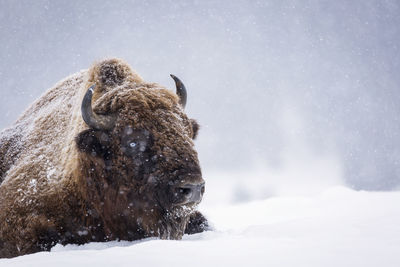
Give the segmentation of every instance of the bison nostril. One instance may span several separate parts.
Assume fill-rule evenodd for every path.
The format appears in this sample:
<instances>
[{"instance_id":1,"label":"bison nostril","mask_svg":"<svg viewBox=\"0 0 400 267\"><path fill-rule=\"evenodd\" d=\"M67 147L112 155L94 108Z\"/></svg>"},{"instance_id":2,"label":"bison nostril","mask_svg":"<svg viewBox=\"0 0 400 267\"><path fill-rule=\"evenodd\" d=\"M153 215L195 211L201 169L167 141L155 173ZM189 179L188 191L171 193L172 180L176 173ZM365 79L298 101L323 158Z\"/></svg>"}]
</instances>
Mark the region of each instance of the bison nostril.
<instances>
[{"instance_id":1,"label":"bison nostril","mask_svg":"<svg viewBox=\"0 0 400 267\"><path fill-rule=\"evenodd\" d=\"M200 202L204 193L205 188L204 187L204 183L198 183L194 184L185 184L178 187L176 187L175 192L176 204L196 203Z\"/></svg>"},{"instance_id":2,"label":"bison nostril","mask_svg":"<svg viewBox=\"0 0 400 267\"><path fill-rule=\"evenodd\" d=\"M186 198L190 198L192 194L192 189L188 187L182 187L178 188L179 195L180 194Z\"/></svg>"}]
</instances>

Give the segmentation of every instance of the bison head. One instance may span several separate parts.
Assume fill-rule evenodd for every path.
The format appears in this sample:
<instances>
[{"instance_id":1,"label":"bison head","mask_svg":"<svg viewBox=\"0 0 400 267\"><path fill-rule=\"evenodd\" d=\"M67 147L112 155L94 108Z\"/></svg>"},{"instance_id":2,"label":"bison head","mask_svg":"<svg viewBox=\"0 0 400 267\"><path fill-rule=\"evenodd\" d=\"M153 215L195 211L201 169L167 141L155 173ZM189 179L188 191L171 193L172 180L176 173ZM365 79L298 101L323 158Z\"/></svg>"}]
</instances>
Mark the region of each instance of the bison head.
<instances>
[{"instance_id":1,"label":"bison head","mask_svg":"<svg viewBox=\"0 0 400 267\"><path fill-rule=\"evenodd\" d=\"M89 128L78 135L76 139L78 148L81 152L81 189L87 200L89 208L88 212L101 221L109 236L121 239L133 240L141 236L158 236L162 238L181 238L190 215L201 200L204 192L204 181L202 177L197 154L194 148L193 140L196 136L199 127L195 120L188 118L184 111L186 100L186 88L177 77L171 75L176 85L176 94L154 83L146 83L121 60L112 59L101 62L93 66L90 72L87 91L82 102L82 117Z\"/></svg>"}]
</instances>

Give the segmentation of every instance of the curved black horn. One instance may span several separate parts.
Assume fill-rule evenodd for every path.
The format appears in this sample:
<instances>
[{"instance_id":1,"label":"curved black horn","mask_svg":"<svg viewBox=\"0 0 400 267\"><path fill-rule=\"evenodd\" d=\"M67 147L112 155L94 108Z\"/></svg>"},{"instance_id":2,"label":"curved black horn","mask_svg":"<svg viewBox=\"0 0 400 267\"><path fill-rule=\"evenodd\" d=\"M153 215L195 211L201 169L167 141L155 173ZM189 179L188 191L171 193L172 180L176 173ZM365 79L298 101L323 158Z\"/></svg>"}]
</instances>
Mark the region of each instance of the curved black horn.
<instances>
[{"instance_id":1,"label":"curved black horn","mask_svg":"<svg viewBox=\"0 0 400 267\"><path fill-rule=\"evenodd\" d=\"M114 115L105 116L103 115L99 115L93 112L91 103L95 85L92 85L87 91L83 99L81 107L82 118L89 127L99 130L108 130L112 129L115 123L115 119L116 119Z\"/></svg>"},{"instance_id":2,"label":"curved black horn","mask_svg":"<svg viewBox=\"0 0 400 267\"><path fill-rule=\"evenodd\" d=\"M179 78L172 74L169 75L174 79L176 86L176 94L179 96L181 105L185 108L187 100L187 92L185 87L181 80Z\"/></svg>"}]
</instances>

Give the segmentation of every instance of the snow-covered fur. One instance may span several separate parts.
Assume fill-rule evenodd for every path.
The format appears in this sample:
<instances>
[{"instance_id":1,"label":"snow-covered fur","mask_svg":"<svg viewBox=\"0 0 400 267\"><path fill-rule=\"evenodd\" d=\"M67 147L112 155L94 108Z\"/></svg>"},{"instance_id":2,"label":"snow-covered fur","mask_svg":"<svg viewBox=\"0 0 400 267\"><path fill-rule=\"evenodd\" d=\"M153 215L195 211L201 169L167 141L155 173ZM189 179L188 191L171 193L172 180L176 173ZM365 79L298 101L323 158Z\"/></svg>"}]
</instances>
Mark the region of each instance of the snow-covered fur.
<instances>
[{"instance_id":1,"label":"snow-covered fur","mask_svg":"<svg viewBox=\"0 0 400 267\"><path fill-rule=\"evenodd\" d=\"M196 211L194 205L176 206L171 203L171 186L184 182L201 182L202 178L196 151L192 140L197 134L198 124L186 116L176 94L155 83L147 83L120 59L110 59L96 63L89 69L75 74L58 83L33 104L11 127L0 133L0 257L11 257L48 249L57 243L65 244L72 243L82 244L90 241L133 240L153 236L162 238L179 239L184 234L202 231L207 225L205 218ZM92 84L96 85L92 101L94 111L98 114L116 114L115 126L110 130L98 130L89 128L82 119L81 104L86 91ZM130 155L129 149L137 149Z\"/></svg>"}]
</instances>

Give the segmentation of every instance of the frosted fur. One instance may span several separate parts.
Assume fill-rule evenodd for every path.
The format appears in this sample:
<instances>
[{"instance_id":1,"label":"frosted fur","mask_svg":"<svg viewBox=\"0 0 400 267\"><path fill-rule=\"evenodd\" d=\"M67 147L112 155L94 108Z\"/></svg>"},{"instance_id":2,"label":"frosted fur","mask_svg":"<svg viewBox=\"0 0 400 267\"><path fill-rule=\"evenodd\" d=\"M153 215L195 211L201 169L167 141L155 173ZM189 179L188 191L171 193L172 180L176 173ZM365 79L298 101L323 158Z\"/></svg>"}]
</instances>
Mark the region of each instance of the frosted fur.
<instances>
[{"instance_id":1,"label":"frosted fur","mask_svg":"<svg viewBox=\"0 0 400 267\"><path fill-rule=\"evenodd\" d=\"M192 138L196 135L197 123L186 116L176 94L157 84L144 82L124 61L117 59L110 59L96 63L88 70L84 70L68 77L50 89L24 112L14 125L0 133L0 257L10 257L49 249L57 243L76 243L81 244L92 241L105 241L119 239L132 240L150 236L178 239L182 236L189 223L200 225L205 219L191 207L170 209L166 216L165 211L152 198L159 185L176 181L168 180L171 172L178 169L192 172L192 181L202 179ZM114 155L112 167L107 167L104 160L97 155L79 150L75 143L91 131L82 119L81 110L82 99L88 88L96 83L92 102L93 110L99 114L118 113L116 124L112 131L102 134L114 138L120 136L127 124L153 133L155 154L159 157L156 164L157 168L143 181L134 181L132 176L126 177L118 170L124 170L127 158L119 151L120 141L113 141L109 146ZM131 203L127 196L132 194L140 198ZM130 208L132 203L137 206Z\"/></svg>"},{"instance_id":2,"label":"frosted fur","mask_svg":"<svg viewBox=\"0 0 400 267\"><path fill-rule=\"evenodd\" d=\"M16 246L18 251L23 254L34 249L33 244L28 245L30 239L35 239L37 227L44 227L47 219L38 214L38 210L43 209L44 202L59 203L65 201L67 191L60 189L64 187L71 187L73 183L71 174L77 163L78 152L72 144L75 137L85 127L80 114L80 103L85 91L85 81L87 77L87 71L82 71L68 77L49 90L37 101L30 106L17 121L15 124L1 133L0 154L5 155L5 161L0 162L2 182L0 188L0 256L11 256L11 252L1 252L2 244L9 249L13 250L12 246ZM9 242L5 240L7 236L12 235L14 231L22 231L23 235ZM8 147L3 144L12 142ZM8 158L7 154L13 156Z\"/></svg>"},{"instance_id":3,"label":"frosted fur","mask_svg":"<svg viewBox=\"0 0 400 267\"><path fill-rule=\"evenodd\" d=\"M0 151L2 155L12 154L16 163L7 170L8 161L0 163L5 166L0 175L4 180L2 188L6 187L15 189L15 191L22 189L23 193L26 197L38 197L38 193L42 186L47 187L47 184L57 182L67 175L68 169L59 167L66 165L76 157L77 151L71 146L65 145L72 142L77 133L86 127L81 119L80 104L82 98L85 91L84 82L87 75L87 71L82 71L64 79L49 90L37 101L30 106L17 121L14 125L0 133L1 146ZM19 181L24 179L27 172L31 177L37 181L37 187L34 196L32 194L32 188L20 188L24 184ZM12 145L4 147L3 144L12 141ZM2 198L4 194L2 191Z\"/></svg>"}]
</instances>

